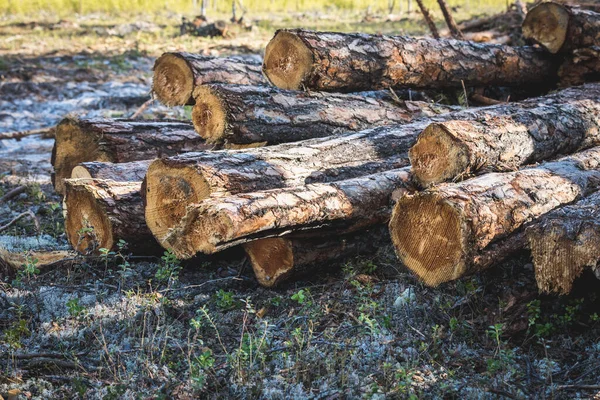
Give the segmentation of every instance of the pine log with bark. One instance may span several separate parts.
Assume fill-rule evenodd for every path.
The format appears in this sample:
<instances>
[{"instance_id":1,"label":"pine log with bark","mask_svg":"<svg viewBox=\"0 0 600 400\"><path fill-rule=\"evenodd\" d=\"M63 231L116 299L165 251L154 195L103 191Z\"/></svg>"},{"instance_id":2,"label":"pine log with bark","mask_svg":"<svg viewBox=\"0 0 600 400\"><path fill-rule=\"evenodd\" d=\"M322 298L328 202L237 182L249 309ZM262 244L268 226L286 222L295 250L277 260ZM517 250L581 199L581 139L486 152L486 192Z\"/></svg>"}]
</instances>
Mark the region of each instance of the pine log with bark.
<instances>
[{"instance_id":1,"label":"pine log with bark","mask_svg":"<svg viewBox=\"0 0 600 400\"><path fill-rule=\"evenodd\" d=\"M190 105L194 104L193 90L200 85L211 83L240 84L247 85L258 85L267 83L262 74L261 69L262 59L258 56L209 57L190 53L179 52L175 53L165 53L155 61L153 72L153 91L158 99L167 106Z\"/></svg>"},{"instance_id":2,"label":"pine log with bark","mask_svg":"<svg viewBox=\"0 0 600 400\"><path fill-rule=\"evenodd\" d=\"M143 121L133 120L83 119L65 118L56 128L55 142L52 155L52 164L54 168L53 181L56 192L64 194L63 179L71 177L73 168L82 162L97 161L119 163L144 160L165 156L171 156L185 152L212 149L214 145L208 145L194 130L192 124L176 121Z\"/></svg>"},{"instance_id":3,"label":"pine log with bark","mask_svg":"<svg viewBox=\"0 0 600 400\"><path fill-rule=\"evenodd\" d=\"M522 26L523 35L526 39L530 39L540 44L551 53L555 54L585 47L600 46L600 13L559 4L554 2L545 2L538 5L529 11Z\"/></svg>"},{"instance_id":4,"label":"pine log with bark","mask_svg":"<svg viewBox=\"0 0 600 400\"><path fill-rule=\"evenodd\" d=\"M96 179L107 180L111 180L119 182L139 182L143 181L149 166L153 160L144 160L125 163L97 162L84 162L73 168L71 178L76 179L87 179L91 180Z\"/></svg>"},{"instance_id":5,"label":"pine log with bark","mask_svg":"<svg viewBox=\"0 0 600 400\"><path fill-rule=\"evenodd\" d=\"M572 93L555 102L541 102L536 108L515 108L514 113L495 116L490 113L483 114L482 118L470 120L455 120L432 123L419 135L415 144L409 151L409 155L415 178L422 186L426 187L437 183L492 171L512 171L525 165L545 160L561 154L567 154L583 149L600 145L600 83L582 88L569 89L563 94Z\"/></svg>"},{"instance_id":6,"label":"pine log with bark","mask_svg":"<svg viewBox=\"0 0 600 400\"><path fill-rule=\"evenodd\" d=\"M555 161L519 171L506 173L492 173L456 184L441 184L434 188L417 194L403 197L395 204L390 223L390 232L397 254L401 261L428 285L434 286L475 272L490 264L478 262L478 258L484 257L490 245L497 243L517 232L527 223L562 205L566 205L598 189L600 182L600 146ZM525 245L526 240L512 243L517 247L505 249L507 253Z\"/></svg>"},{"instance_id":7,"label":"pine log with bark","mask_svg":"<svg viewBox=\"0 0 600 400\"><path fill-rule=\"evenodd\" d=\"M201 85L194 91L196 102L192 112L192 121L197 132L210 143L220 143L249 144L254 143L275 144L328 136L346 131L357 131L376 126L406 123L419 117L436 115L444 112L457 111L459 107L413 101L396 101L390 92L368 92L357 94L310 93L277 89L272 87L237 85L216 85Z\"/></svg>"},{"instance_id":8,"label":"pine log with bark","mask_svg":"<svg viewBox=\"0 0 600 400\"><path fill-rule=\"evenodd\" d=\"M459 41L452 39L438 39L318 32L296 29L292 30L279 30L267 46L262 70L272 84L284 89L300 89L304 87L315 90L350 92L402 86L417 88L458 88L474 86L527 86L536 89L551 86L556 79L557 61L542 50L531 47L515 47Z\"/></svg>"},{"instance_id":9,"label":"pine log with bark","mask_svg":"<svg viewBox=\"0 0 600 400\"><path fill-rule=\"evenodd\" d=\"M521 102L517 104L506 104L445 114L427 118L405 125L379 127L359 132L278 145L265 148L246 149L242 151L219 151L208 153L191 153L156 161L150 165L145 181L146 216L147 224L160 242L169 230L177 226L185 214L187 204L201 201L207 197L302 185L307 183L328 182L353 178L408 165L408 151L415 142L416 137L430 123L456 119L468 120L514 114L525 108L535 108L543 104L553 104L581 95L583 88L572 88L554 94Z\"/></svg>"},{"instance_id":10,"label":"pine log with bark","mask_svg":"<svg viewBox=\"0 0 600 400\"><path fill-rule=\"evenodd\" d=\"M580 85L586 82L600 81L600 46L593 46L593 47L578 49L569 54L559 69L558 74L560 79L559 86L563 87L567 87Z\"/></svg>"},{"instance_id":11,"label":"pine log with bark","mask_svg":"<svg viewBox=\"0 0 600 400\"><path fill-rule=\"evenodd\" d=\"M349 233L384 223L390 218L392 193L396 190L396 195L400 195L402 190L406 191L410 190L410 176L408 167L353 179L324 184L312 184L294 187L247 193L205 200L201 203L189 205L185 216L178 227L170 231L162 244L173 251L180 258L189 258L200 252L210 254L257 239L282 236L294 232L302 232L327 228L339 234Z\"/></svg>"},{"instance_id":12,"label":"pine log with bark","mask_svg":"<svg viewBox=\"0 0 600 400\"><path fill-rule=\"evenodd\" d=\"M328 238L326 233L320 231L318 237L307 237L300 235L288 235L280 237L261 239L244 244L244 249L249 259L259 284L266 287L275 287L292 278L324 271L331 266L331 261L348 257L374 254L383 246L389 243L389 235L386 225L364 231L343 235L337 235L333 238Z\"/></svg>"},{"instance_id":13,"label":"pine log with bark","mask_svg":"<svg viewBox=\"0 0 600 400\"><path fill-rule=\"evenodd\" d=\"M143 203L141 195L141 181L131 182L121 182L112 180L94 179L66 179L64 204L65 216L65 231L68 239L74 249L83 254L98 254L101 248L114 250L121 239L127 242L128 250L135 252L155 253L160 246L155 241L144 220Z\"/></svg>"},{"instance_id":14,"label":"pine log with bark","mask_svg":"<svg viewBox=\"0 0 600 400\"><path fill-rule=\"evenodd\" d=\"M553 211L527 227L526 232L533 259L537 284L540 291L551 293L567 294L571 291L574 280L581 275L585 268L600 270L600 191L575 203Z\"/></svg>"}]
</instances>

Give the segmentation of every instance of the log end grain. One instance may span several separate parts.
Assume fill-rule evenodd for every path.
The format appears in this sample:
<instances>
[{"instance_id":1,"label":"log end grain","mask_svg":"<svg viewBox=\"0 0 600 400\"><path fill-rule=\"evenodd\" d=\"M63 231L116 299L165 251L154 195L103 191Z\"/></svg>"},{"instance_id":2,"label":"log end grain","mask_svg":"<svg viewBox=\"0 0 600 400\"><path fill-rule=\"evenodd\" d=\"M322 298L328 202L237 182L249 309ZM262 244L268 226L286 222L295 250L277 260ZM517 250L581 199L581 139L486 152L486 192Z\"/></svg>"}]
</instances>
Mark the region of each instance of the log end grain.
<instances>
[{"instance_id":1,"label":"log end grain","mask_svg":"<svg viewBox=\"0 0 600 400\"><path fill-rule=\"evenodd\" d=\"M164 104L168 106L186 105L192 97L194 82L194 78L192 70L184 58L172 53L165 53L155 61L153 72L153 84L152 89L158 99Z\"/></svg>"},{"instance_id":2,"label":"log end grain","mask_svg":"<svg viewBox=\"0 0 600 400\"><path fill-rule=\"evenodd\" d=\"M435 286L462 276L466 270L465 257L468 242L467 238L465 221L459 209L432 193L425 193L417 195L402 197L394 207L389 225L390 235L397 254L401 261L425 283L430 286Z\"/></svg>"},{"instance_id":3,"label":"log end grain","mask_svg":"<svg viewBox=\"0 0 600 400\"><path fill-rule=\"evenodd\" d=\"M208 142L211 143L221 142L224 135L227 122L227 112L224 104L217 93L207 86L199 86L194 91L195 104L192 110L192 120L196 132Z\"/></svg>"},{"instance_id":4,"label":"log end grain","mask_svg":"<svg viewBox=\"0 0 600 400\"><path fill-rule=\"evenodd\" d=\"M170 166L163 160L156 160L149 167L144 182L145 216L147 225L154 236L161 245L165 245L165 238L169 231L179 225L186 213L188 204L198 203L209 196L210 192L208 184L201 175L196 172L192 167L179 168Z\"/></svg>"},{"instance_id":5,"label":"log end grain","mask_svg":"<svg viewBox=\"0 0 600 400\"><path fill-rule=\"evenodd\" d=\"M109 217L105 211L96 200L94 191L91 186L86 185L84 181L72 180L68 180L65 186L66 190L65 197L63 201L63 207L65 214L65 229L67 237L74 249L83 254L97 254L100 248L111 249L115 243L113 235L113 231Z\"/></svg>"},{"instance_id":6,"label":"log end grain","mask_svg":"<svg viewBox=\"0 0 600 400\"><path fill-rule=\"evenodd\" d=\"M419 184L425 187L452 179L463 174L469 166L468 162L469 158L468 149L457 140L453 129L455 125L448 123L432 123L419 135L415 145L409 150L409 157L411 162L413 175Z\"/></svg>"},{"instance_id":7,"label":"log end grain","mask_svg":"<svg viewBox=\"0 0 600 400\"><path fill-rule=\"evenodd\" d=\"M294 256L293 252L292 241L286 238L267 238L243 244L244 249L249 258L256 277L259 283L265 287L271 287L275 286L294 270Z\"/></svg>"},{"instance_id":8,"label":"log end grain","mask_svg":"<svg viewBox=\"0 0 600 400\"><path fill-rule=\"evenodd\" d=\"M569 12L565 7L559 4L550 2L540 4L529 11L522 25L522 31L525 38L534 40L548 50L550 53L555 54L559 52L565 41L567 33L569 20Z\"/></svg>"},{"instance_id":9,"label":"log end grain","mask_svg":"<svg viewBox=\"0 0 600 400\"><path fill-rule=\"evenodd\" d=\"M284 31L278 31L268 44L265 51L265 55L263 65L263 72L270 82L277 87L284 89L297 90L301 89L305 79L309 74L313 65L313 56L310 50L297 35Z\"/></svg>"}]
</instances>

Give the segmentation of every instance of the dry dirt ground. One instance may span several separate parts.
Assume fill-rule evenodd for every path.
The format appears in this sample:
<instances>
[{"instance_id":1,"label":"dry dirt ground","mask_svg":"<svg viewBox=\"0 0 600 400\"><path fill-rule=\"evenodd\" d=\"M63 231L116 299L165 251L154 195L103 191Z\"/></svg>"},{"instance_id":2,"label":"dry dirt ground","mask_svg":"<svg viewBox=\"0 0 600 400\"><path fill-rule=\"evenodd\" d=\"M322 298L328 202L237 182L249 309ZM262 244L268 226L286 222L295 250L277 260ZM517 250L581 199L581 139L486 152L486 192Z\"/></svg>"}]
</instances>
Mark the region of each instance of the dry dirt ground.
<instances>
[{"instance_id":1,"label":"dry dirt ground","mask_svg":"<svg viewBox=\"0 0 600 400\"><path fill-rule=\"evenodd\" d=\"M479 275L433 289L423 286L397 261L389 245L370 258L351 258L323 266L322 271L272 291L259 287L245 258L235 251L212 258L198 258L182 265L167 254L161 257L129 257L125 244L118 252L87 258L75 255L40 270L34 257L26 257L18 272L4 266L0 283L0 395L9 399L190 399L194 398L337 399L354 398L545 399L600 398L600 283L587 275L578 281L572 295L562 297L538 295L528 254ZM272 31L257 30L229 40L173 38L176 27L136 23L109 24L99 17L52 24L3 22L0 28L0 132L52 127L64 114L130 116L149 99L152 61L164 50L183 49L217 55L261 50ZM32 214L0 232L0 248L10 248L12 242L26 238L27 246L65 248L60 198L53 193L49 180L52 139L39 135L20 140L0 140L0 196L21 185L25 191L0 205L0 227L24 211ZM190 110L170 109L152 103L141 116L186 118Z\"/></svg>"}]
</instances>

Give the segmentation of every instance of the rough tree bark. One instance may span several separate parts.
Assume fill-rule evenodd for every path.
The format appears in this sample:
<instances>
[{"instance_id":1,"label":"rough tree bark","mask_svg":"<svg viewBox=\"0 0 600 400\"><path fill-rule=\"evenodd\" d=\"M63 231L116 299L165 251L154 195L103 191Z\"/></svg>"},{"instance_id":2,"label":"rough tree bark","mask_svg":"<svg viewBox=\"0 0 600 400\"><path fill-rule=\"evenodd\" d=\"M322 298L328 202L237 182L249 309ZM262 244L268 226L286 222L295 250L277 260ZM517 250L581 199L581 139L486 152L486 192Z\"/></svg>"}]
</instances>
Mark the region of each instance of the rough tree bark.
<instances>
[{"instance_id":1,"label":"rough tree bark","mask_svg":"<svg viewBox=\"0 0 600 400\"><path fill-rule=\"evenodd\" d=\"M53 182L56 192L64 194L63 179L71 177L74 166L87 161L98 161L118 163L143 160L164 156L170 156L189 151L196 151L212 149L214 145L208 145L193 129L192 124L176 121L151 121L65 118L56 128L56 135L51 162L54 168Z\"/></svg>"},{"instance_id":2,"label":"rough tree bark","mask_svg":"<svg viewBox=\"0 0 600 400\"><path fill-rule=\"evenodd\" d=\"M447 25L453 37L460 40L464 40L464 37L457 25L445 0L437 0Z\"/></svg>"},{"instance_id":3,"label":"rough tree bark","mask_svg":"<svg viewBox=\"0 0 600 400\"><path fill-rule=\"evenodd\" d=\"M479 174L492 171L512 171L524 165L544 160L560 154L568 154L578 150L600 145L600 85L596 84L580 89L570 90L573 96L553 102L540 103L538 107L530 108L515 108L514 113L496 116L488 112L478 119L468 121L456 120L432 123L419 135L415 144L409 152L413 173L418 182L425 187L445 181L464 177L475 173Z\"/></svg>"},{"instance_id":4,"label":"rough tree bark","mask_svg":"<svg viewBox=\"0 0 600 400\"><path fill-rule=\"evenodd\" d=\"M445 114L427 118L406 125L378 127L360 132L342 134L332 138L321 138L263 148L247 149L240 151L220 151L208 153L192 153L155 161L149 168L146 178L146 218L149 226L159 241L172 228L178 225L185 212L188 203L199 202L211 195L231 194L302 185L307 183L326 182L353 178L408 165L408 149L414 144L416 136L430 123L457 119L464 120L481 119L486 116L493 117L518 113L523 108L535 108L543 104L553 104L581 95L583 88L572 88L554 94L514 104L506 104Z\"/></svg>"},{"instance_id":5,"label":"rough tree bark","mask_svg":"<svg viewBox=\"0 0 600 400\"><path fill-rule=\"evenodd\" d=\"M580 85L586 82L600 81L600 46L593 46L593 47L578 49L569 54L559 69L558 74L560 79L559 86L564 87L575 86Z\"/></svg>"},{"instance_id":6,"label":"rough tree bark","mask_svg":"<svg viewBox=\"0 0 600 400\"><path fill-rule=\"evenodd\" d=\"M149 166L153 160L144 160L125 163L97 162L85 162L73 168L71 178L76 179L87 179L91 180L95 179L110 180L121 182L139 182L143 181Z\"/></svg>"},{"instance_id":7,"label":"rough tree bark","mask_svg":"<svg viewBox=\"0 0 600 400\"><path fill-rule=\"evenodd\" d=\"M331 266L331 261L342 258L361 255L374 254L383 246L389 243L389 234L386 226L382 225L366 231L344 235L338 235L334 238L325 238L322 231L319 237L304 237L300 235L288 235L280 237L261 239L244 244L244 248L252 266L259 284L266 287L275 287L290 279L304 275L320 272Z\"/></svg>"},{"instance_id":8,"label":"rough tree bark","mask_svg":"<svg viewBox=\"0 0 600 400\"><path fill-rule=\"evenodd\" d=\"M395 101L390 92L368 92L357 94L310 93L277 89L272 87L237 85L202 85L194 91L196 102L192 112L192 121L197 132L210 143L221 142L240 144L254 143L275 144L326 136L347 131L356 131L376 126L406 123L419 117L436 115L444 112L457 111L460 107L412 101Z\"/></svg>"},{"instance_id":9,"label":"rough tree bark","mask_svg":"<svg viewBox=\"0 0 600 400\"><path fill-rule=\"evenodd\" d=\"M128 250L140 253L155 253L159 246L153 238L144 220L143 205L140 191L142 182L120 182L112 180L92 179L66 179L65 186L64 210L65 214L65 232L70 243L77 251L83 254L98 254L99 248L114 249L120 239L127 242Z\"/></svg>"},{"instance_id":10,"label":"rough tree bark","mask_svg":"<svg viewBox=\"0 0 600 400\"><path fill-rule=\"evenodd\" d=\"M390 223L390 233L398 255L402 262L427 284L433 286L475 272L484 267L477 259L483 255L491 244L499 242L521 228L528 222L558 207L569 203L596 190L600 182L600 147L596 147L553 162L544 163L539 166L509 173L492 173L456 184L441 184L433 189L401 198L395 206ZM524 246L525 240L515 243L516 248Z\"/></svg>"},{"instance_id":11,"label":"rough tree bark","mask_svg":"<svg viewBox=\"0 0 600 400\"><path fill-rule=\"evenodd\" d=\"M198 204L190 204L186 214L178 227L170 231L162 244L173 251L180 258L190 258L199 252L211 254L239 244L262 238L282 236L289 233L327 228L334 229L339 234L352 232L386 222L390 217L392 192L403 188L410 190L410 176L408 167L354 179L325 184L312 184L294 187L247 193L218 198L208 199ZM398 190L395 195L402 194Z\"/></svg>"},{"instance_id":12,"label":"rough tree bark","mask_svg":"<svg viewBox=\"0 0 600 400\"><path fill-rule=\"evenodd\" d=\"M193 91L198 86L209 83L221 83L254 85L267 84L261 72L262 59L258 56L253 56L208 57L190 53L178 52L176 53L165 53L155 61L153 80L153 91L158 99L166 105L171 106L194 104Z\"/></svg>"},{"instance_id":13,"label":"rough tree bark","mask_svg":"<svg viewBox=\"0 0 600 400\"><path fill-rule=\"evenodd\" d=\"M370 90L400 86L419 88L461 88L463 84L467 86L528 86L534 88L546 87L555 81L558 66L556 61L542 50L529 47L515 47L458 41L451 39L436 39L316 32L298 29L277 31L274 37L267 45L263 67L264 73L273 84L283 89L299 89L303 87L316 90L337 91L351 91Z\"/></svg>"},{"instance_id":14,"label":"rough tree bark","mask_svg":"<svg viewBox=\"0 0 600 400\"><path fill-rule=\"evenodd\" d=\"M427 25L433 37L437 39L440 37L432 17L429 11L426 7L423 2L423 0L416 0L419 7Z\"/></svg>"},{"instance_id":15,"label":"rough tree bark","mask_svg":"<svg viewBox=\"0 0 600 400\"><path fill-rule=\"evenodd\" d=\"M594 46L600 46L600 13L567 6L552 2L543 2L529 11L522 26L523 37L533 40L541 45L551 53L565 52L579 48Z\"/></svg>"},{"instance_id":16,"label":"rough tree bark","mask_svg":"<svg viewBox=\"0 0 600 400\"><path fill-rule=\"evenodd\" d=\"M532 254L538 288L543 292L567 294L571 291L574 280L582 273L585 268L599 269L600 257L600 191L573 204L553 211L544 216L527 228L526 232Z\"/></svg>"}]
</instances>

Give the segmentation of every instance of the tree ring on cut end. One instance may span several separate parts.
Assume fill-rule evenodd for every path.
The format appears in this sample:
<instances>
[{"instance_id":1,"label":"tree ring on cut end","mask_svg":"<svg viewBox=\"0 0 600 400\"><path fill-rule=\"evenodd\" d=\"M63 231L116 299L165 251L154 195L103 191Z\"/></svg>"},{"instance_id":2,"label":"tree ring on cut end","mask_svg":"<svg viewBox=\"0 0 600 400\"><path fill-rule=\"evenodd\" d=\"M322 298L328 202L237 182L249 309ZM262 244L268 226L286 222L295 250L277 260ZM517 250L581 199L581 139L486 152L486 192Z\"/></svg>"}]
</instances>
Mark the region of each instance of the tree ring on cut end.
<instances>
[{"instance_id":1,"label":"tree ring on cut end","mask_svg":"<svg viewBox=\"0 0 600 400\"><path fill-rule=\"evenodd\" d=\"M285 31L279 31L266 47L263 65L263 71L271 83L282 89L297 90L301 89L305 79L311 71L313 63L313 56L310 50L298 36Z\"/></svg>"}]
</instances>

